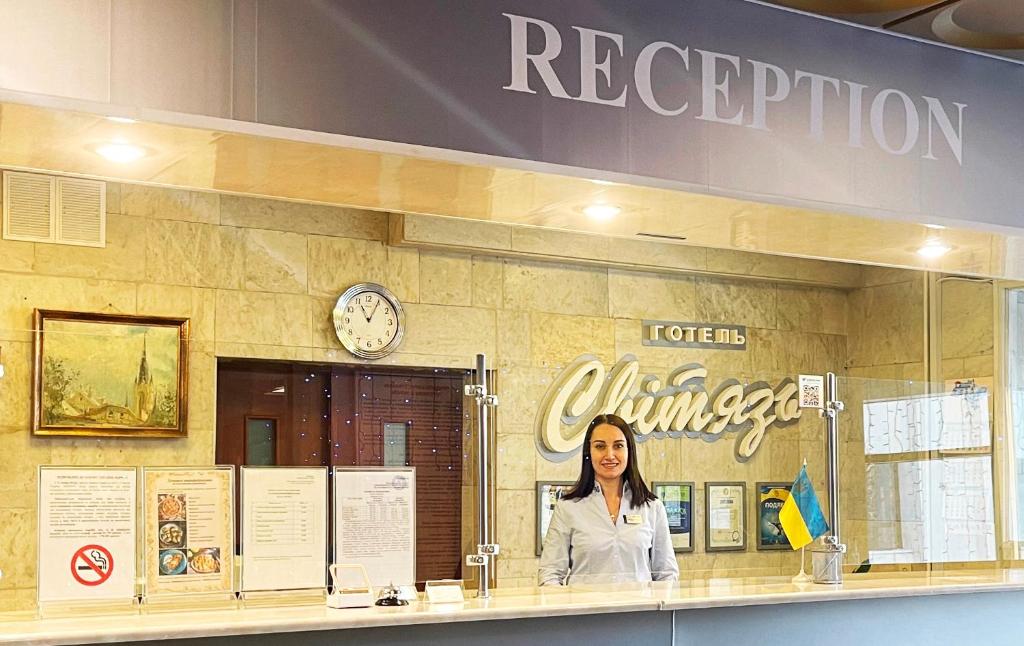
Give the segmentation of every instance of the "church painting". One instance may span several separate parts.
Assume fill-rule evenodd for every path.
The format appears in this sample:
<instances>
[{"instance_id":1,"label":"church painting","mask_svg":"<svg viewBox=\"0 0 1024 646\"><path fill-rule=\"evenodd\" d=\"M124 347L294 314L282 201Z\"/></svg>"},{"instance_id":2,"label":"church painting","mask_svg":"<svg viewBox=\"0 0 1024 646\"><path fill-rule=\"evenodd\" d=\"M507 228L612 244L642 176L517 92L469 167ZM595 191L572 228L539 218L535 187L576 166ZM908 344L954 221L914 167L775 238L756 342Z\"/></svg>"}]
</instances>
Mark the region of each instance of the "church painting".
<instances>
[{"instance_id":1,"label":"church painting","mask_svg":"<svg viewBox=\"0 0 1024 646\"><path fill-rule=\"evenodd\" d=\"M187 397L188 319L36 310L35 315L34 410L34 434L41 435L111 436L132 437L178 437L186 435Z\"/></svg>"}]
</instances>

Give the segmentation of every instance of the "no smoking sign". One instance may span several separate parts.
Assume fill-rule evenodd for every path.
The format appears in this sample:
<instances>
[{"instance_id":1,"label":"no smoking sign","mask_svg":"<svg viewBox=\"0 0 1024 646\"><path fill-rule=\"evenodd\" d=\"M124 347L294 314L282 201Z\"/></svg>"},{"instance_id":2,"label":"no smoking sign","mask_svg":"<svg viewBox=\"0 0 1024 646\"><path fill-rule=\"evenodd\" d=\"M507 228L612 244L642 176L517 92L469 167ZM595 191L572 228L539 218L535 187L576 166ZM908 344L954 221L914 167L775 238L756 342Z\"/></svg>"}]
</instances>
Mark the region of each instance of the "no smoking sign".
<instances>
[{"instance_id":1,"label":"no smoking sign","mask_svg":"<svg viewBox=\"0 0 1024 646\"><path fill-rule=\"evenodd\" d=\"M84 546L75 552L71 560L71 573L74 579L80 584L91 587L101 585L109 579L113 571L114 563L113 557L108 549L99 545L94 544Z\"/></svg>"}]
</instances>

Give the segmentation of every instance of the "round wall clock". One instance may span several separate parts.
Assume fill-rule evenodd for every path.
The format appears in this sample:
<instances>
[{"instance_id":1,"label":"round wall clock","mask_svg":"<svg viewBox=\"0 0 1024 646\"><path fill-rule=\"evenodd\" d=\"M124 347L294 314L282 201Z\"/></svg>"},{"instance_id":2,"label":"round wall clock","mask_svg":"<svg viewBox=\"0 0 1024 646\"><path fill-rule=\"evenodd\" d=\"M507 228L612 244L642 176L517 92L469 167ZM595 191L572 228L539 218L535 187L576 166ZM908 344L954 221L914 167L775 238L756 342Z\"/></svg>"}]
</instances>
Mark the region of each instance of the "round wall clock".
<instances>
[{"instance_id":1,"label":"round wall clock","mask_svg":"<svg viewBox=\"0 0 1024 646\"><path fill-rule=\"evenodd\" d=\"M404 314L401 304L392 292L380 285L372 283L360 283L349 288L340 296L333 310L333 320L336 333L343 346L353 354L359 357L369 359L378 359L391 353L400 345L404 332Z\"/></svg>"}]
</instances>

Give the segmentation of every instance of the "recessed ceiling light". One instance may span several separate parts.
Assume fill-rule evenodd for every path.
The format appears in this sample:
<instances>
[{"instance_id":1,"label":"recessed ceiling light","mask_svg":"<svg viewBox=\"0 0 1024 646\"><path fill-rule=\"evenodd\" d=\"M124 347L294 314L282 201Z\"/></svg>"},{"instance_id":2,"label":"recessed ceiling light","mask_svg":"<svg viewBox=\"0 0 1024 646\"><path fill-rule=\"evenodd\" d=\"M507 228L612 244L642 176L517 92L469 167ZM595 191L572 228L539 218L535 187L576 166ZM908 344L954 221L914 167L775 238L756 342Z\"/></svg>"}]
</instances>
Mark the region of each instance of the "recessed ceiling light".
<instances>
[{"instance_id":1,"label":"recessed ceiling light","mask_svg":"<svg viewBox=\"0 0 1024 646\"><path fill-rule=\"evenodd\" d=\"M604 221L612 219L621 212L621 208L612 204L592 204L583 209L584 214L593 219Z\"/></svg>"},{"instance_id":2,"label":"recessed ceiling light","mask_svg":"<svg viewBox=\"0 0 1024 646\"><path fill-rule=\"evenodd\" d=\"M106 119L112 122L126 124L132 124L137 123L137 120L132 118L116 116L107 116Z\"/></svg>"},{"instance_id":3,"label":"recessed ceiling light","mask_svg":"<svg viewBox=\"0 0 1024 646\"><path fill-rule=\"evenodd\" d=\"M96 146L95 152L106 159L116 163L131 163L143 157L146 153L145 149L139 146L127 143L116 142L112 142Z\"/></svg>"},{"instance_id":4,"label":"recessed ceiling light","mask_svg":"<svg viewBox=\"0 0 1024 646\"><path fill-rule=\"evenodd\" d=\"M605 186L610 186L615 184L616 183L610 181L598 179L591 179L590 181L594 184Z\"/></svg>"},{"instance_id":5,"label":"recessed ceiling light","mask_svg":"<svg viewBox=\"0 0 1024 646\"><path fill-rule=\"evenodd\" d=\"M940 241L933 240L927 242L917 250L917 253L924 258L931 259L939 258L949 252L951 248Z\"/></svg>"},{"instance_id":6,"label":"recessed ceiling light","mask_svg":"<svg viewBox=\"0 0 1024 646\"><path fill-rule=\"evenodd\" d=\"M934 230L943 230L947 228L943 225L935 224L925 224L926 228L928 228Z\"/></svg>"}]
</instances>

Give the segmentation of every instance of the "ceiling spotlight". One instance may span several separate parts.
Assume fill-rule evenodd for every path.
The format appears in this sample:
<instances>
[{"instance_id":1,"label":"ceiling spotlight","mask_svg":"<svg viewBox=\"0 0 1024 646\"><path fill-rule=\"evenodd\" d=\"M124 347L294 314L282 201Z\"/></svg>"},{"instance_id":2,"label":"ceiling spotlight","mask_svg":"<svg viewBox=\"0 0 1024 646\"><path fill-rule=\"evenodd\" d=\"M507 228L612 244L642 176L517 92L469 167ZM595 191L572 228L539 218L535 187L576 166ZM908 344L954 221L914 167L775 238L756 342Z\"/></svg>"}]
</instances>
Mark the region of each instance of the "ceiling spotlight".
<instances>
[{"instance_id":1,"label":"ceiling spotlight","mask_svg":"<svg viewBox=\"0 0 1024 646\"><path fill-rule=\"evenodd\" d=\"M934 230L943 230L947 228L943 225L937 224L925 224L926 228Z\"/></svg>"},{"instance_id":2,"label":"ceiling spotlight","mask_svg":"<svg viewBox=\"0 0 1024 646\"><path fill-rule=\"evenodd\" d=\"M929 240L916 251L921 256L927 259L933 259L938 258L948 253L951 249L950 247L937 240Z\"/></svg>"},{"instance_id":3,"label":"ceiling spotlight","mask_svg":"<svg viewBox=\"0 0 1024 646\"><path fill-rule=\"evenodd\" d=\"M122 164L133 162L145 156L146 152L142 147L131 144L119 142L113 142L99 145L95 148L95 152L106 159L113 162Z\"/></svg>"},{"instance_id":4,"label":"ceiling spotlight","mask_svg":"<svg viewBox=\"0 0 1024 646\"><path fill-rule=\"evenodd\" d=\"M112 122L124 124L132 124L137 123L137 120L132 118L116 116L107 116L106 119Z\"/></svg>"},{"instance_id":5,"label":"ceiling spotlight","mask_svg":"<svg viewBox=\"0 0 1024 646\"><path fill-rule=\"evenodd\" d=\"M612 204L593 204L583 208L583 213L594 220L606 221L612 219L621 212L621 208Z\"/></svg>"}]
</instances>

